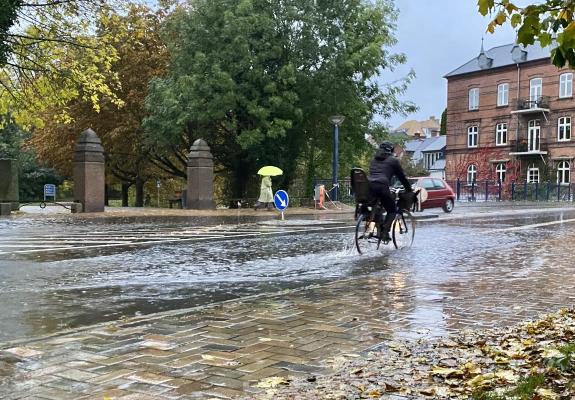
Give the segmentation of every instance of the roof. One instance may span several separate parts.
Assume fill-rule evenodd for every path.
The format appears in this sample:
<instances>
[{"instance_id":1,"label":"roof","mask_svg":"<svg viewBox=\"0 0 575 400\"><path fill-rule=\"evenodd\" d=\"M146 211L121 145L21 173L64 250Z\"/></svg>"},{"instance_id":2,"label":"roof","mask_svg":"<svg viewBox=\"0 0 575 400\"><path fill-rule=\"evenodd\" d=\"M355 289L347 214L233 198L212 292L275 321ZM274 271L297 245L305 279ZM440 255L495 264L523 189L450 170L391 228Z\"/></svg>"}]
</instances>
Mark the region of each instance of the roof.
<instances>
[{"instance_id":1,"label":"roof","mask_svg":"<svg viewBox=\"0 0 575 400\"><path fill-rule=\"evenodd\" d=\"M428 169L431 170L444 170L445 168L445 159L439 159L435 161L435 163Z\"/></svg>"},{"instance_id":2,"label":"roof","mask_svg":"<svg viewBox=\"0 0 575 400\"><path fill-rule=\"evenodd\" d=\"M417 132L422 136L426 135L425 129L440 130L440 121L433 117L429 119L421 121L412 120L406 121L399 126L395 131L403 131L410 136L414 136Z\"/></svg>"},{"instance_id":3,"label":"roof","mask_svg":"<svg viewBox=\"0 0 575 400\"><path fill-rule=\"evenodd\" d=\"M446 146L446 137L445 135L442 135L434 137L428 139L432 139L425 148L424 148L419 151L426 152L435 151L439 151L443 150Z\"/></svg>"},{"instance_id":4,"label":"roof","mask_svg":"<svg viewBox=\"0 0 575 400\"><path fill-rule=\"evenodd\" d=\"M550 58L550 47L544 48L536 44L525 47L518 45L519 48L524 51L524 58L518 62L514 61L512 55L512 51L516 44L509 44L508 45L498 46L485 51L485 55L491 60L489 67L480 68L480 57L483 53L454 70L445 75L445 78L484 70L519 64L531 61Z\"/></svg>"},{"instance_id":5,"label":"roof","mask_svg":"<svg viewBox=\"0 0 575 400\"><path fill-rule=\"evenodd\" d=\"M413 139L405 142L404 148L406 152L413 152L420 151L418 152L439 151L446 147L446 136L444 135L437 136L423 139Z\"/></svg>"}]
</instances>

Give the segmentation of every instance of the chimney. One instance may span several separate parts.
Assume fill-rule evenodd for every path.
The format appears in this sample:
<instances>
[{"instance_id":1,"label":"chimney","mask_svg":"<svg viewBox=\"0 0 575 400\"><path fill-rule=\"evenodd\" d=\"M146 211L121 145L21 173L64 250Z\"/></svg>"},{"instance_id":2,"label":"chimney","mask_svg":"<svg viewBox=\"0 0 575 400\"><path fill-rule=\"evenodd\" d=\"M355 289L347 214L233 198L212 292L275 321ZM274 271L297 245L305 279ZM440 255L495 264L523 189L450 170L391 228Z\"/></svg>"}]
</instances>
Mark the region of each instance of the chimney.
<instances>
[{"instance_id":1,"label":"chimney","mask_svg":"<svg viewBox=\"0 0 575 400\"><path fill-rule=\"evenodd\" d=\"M429 119L434 121L435 120L435 116L430 116Z\"/></svg>"},{"instance_id":2,"label":"chimney","mask_svg":"<svg viewBox=\"0 0 575 400\"><path fill-rule=\"evenodd\" d=\"M413 136L415 137L413 138L420 139L421 135L421 133L419 132L415 132Z\"/></svg>"}]
</instances>

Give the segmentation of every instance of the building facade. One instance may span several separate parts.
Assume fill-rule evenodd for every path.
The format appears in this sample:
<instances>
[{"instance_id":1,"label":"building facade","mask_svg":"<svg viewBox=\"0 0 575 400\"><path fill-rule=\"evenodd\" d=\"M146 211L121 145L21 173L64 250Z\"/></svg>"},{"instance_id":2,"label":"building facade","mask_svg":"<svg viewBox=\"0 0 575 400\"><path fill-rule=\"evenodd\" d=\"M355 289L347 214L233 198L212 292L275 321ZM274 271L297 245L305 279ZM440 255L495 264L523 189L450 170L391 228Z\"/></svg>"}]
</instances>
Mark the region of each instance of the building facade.
<instances>
[{"instance_id":1,"label":"building facade","mask_svg":"<svg viewBox=\"0 0 575 400\"><path fill-rule=\"evenodd\" d=\"M572 137L572 125L575 121L575 101L573 97L573 69L559 69L551 64L549 50L534 46L525 48L515 45L507 45L480 52L479 56L446 75L448 83L447 112L446 177L450 180L459 179L469 184L473 181L487 180L507 182L511 181L532 183L549 182L564 184L570 183L575 157L575 141Z\"/></svg>"}]
</instances>

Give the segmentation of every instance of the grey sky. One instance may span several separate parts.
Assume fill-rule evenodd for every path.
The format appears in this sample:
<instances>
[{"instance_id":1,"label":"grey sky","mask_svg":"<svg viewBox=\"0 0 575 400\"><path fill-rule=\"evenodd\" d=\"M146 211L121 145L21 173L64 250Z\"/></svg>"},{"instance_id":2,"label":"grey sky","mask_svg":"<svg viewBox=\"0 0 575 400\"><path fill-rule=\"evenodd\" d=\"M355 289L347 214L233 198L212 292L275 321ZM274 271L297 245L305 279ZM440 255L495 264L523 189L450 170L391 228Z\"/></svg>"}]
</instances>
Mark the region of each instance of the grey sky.
<instances>
[{"instance_id":1,"label":"grey sky","mask_svg":"<svg viewBox=\"0 0 575 400\"><path fill-rule=\"evenodd\" d=\"M446 104L446 81L443 76L479 54L483 36L485 49L514 42L516 36L510 27L498 28L493 35L485 32L489 19L481 16L477 11L476 0L396 0L396 5L400 11L396 33L399 43L394 50L407 54L408 62L396 70L392 75L386 74L385 78L391 81L405 75L413 67L417 76L410 86L404 99L413 101L420 108L418 112L405 118L398 115L387 121L392 127L396 127L406 120L411 119L423 120L433 115L439 118Z\"/></svg>"}]
</instances>

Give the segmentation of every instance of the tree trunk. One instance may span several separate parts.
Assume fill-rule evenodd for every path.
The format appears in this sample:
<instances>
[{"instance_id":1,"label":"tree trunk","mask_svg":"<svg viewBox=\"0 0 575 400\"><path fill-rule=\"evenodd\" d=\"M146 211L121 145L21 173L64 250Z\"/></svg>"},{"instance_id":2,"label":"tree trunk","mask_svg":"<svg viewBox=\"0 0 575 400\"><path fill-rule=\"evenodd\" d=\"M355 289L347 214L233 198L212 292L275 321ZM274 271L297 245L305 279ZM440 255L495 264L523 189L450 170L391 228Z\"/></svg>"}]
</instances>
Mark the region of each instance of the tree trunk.
<instances>
[{"instance_id":1,"label":"tree trunk","mask_svg":"<svg viewBox=\"0 0 575 400\"><path fill-rule=\"evenodd\" d=\"M109 206L109 185L107 184L105 184L105 206Z\"/></svg>"},{"instance_id":2,"label":"tree trunk","mask_svg":"<svg viewBox=\"0 0 575 400\"><path fill-rule=\"evenodd\" d=\"M129 205L129 189L131 185L131 183L123 182L121 185L121 193L122 203L122 207L128 207Z\"/></svg>"},{"instance_id":3,"label":"tree trunk","mask_svg":"<svg viewBox=\"0 0 575 400\"><path fill-rule=\"evenodd\" d=\"M144 205L144 187L145 181L138 177L136 179L136 192L135 207L143 207Z\"/></svg>"}]
</instances>

